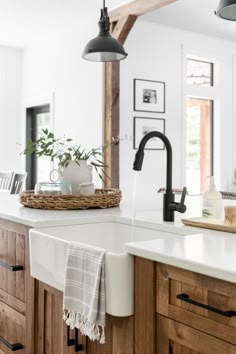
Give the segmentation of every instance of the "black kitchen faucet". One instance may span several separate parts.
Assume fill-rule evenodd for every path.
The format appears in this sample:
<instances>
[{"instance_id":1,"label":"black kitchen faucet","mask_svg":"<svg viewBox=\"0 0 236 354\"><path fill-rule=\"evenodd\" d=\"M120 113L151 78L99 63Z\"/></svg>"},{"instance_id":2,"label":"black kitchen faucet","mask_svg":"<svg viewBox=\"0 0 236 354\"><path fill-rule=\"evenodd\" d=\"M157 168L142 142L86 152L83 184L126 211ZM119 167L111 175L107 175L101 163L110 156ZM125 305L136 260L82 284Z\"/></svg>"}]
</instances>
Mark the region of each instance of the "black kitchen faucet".
<instances>
[{"instance_id":1,"label":"black kitchen faucet","mask_svg":"<svg viewBox=\"0 0 236 354\"><path fill-rule=\"evenodd\" d=\"M187 190L184 186L183 190L180 203L176 203L174 200L175 196L172 190L172 149L171 144L169 140L163 133L156 131L152 131L145 135L140 142L139 147L134 160L133 169L136 171L141 171L143 162L144 154L144 150L147 142L152 138L156 137L162 140L166 148L167 152L167 157L166 180L166 192L163 197L163 221L174 221L174 211L179 211L177 212L183 213L186 211L186 207L184 203Z\"/></svg>"}]
</instances>

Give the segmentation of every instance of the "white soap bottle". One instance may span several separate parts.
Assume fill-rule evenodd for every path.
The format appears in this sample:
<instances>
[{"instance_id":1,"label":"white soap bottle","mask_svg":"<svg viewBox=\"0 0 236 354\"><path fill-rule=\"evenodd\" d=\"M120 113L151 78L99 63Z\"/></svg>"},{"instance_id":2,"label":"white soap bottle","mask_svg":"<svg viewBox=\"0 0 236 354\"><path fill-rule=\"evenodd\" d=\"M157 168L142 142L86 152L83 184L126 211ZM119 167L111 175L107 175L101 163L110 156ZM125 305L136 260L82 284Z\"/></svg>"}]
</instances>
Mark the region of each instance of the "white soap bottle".
<instances>
[{"instance_id":1,"label":"white soap bottle","mask_svg":"<svg viewBox=\"0 0 236 354\"><path fill-rule=\"evenodd\" d=\"M213 175L212 177L211 175L210 180L209 190L203 194L202 199L202 216L206 218L215 219L221 219L222 217L222 194L218 191L216 191L216 189Z\"/></svg>"}]
</instances>

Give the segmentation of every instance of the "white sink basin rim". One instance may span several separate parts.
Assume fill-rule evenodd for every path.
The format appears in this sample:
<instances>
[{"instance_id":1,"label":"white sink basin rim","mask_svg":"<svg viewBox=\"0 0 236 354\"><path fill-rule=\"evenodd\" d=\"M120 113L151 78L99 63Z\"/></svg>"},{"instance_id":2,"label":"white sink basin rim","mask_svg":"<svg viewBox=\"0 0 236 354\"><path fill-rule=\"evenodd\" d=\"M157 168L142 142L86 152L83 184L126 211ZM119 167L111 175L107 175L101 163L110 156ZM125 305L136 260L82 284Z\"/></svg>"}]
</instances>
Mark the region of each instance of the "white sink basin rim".
<instances>
[{"instance_id":1,"label":"white sink basin rim","mask_svg":"<svg viewBox=\"0 0 236 354\"><path fill-rule=\"evenodd\" d=\"M138 226L133 227L127 223L114 222L104 222L45 228L30 230L30 254L31 276L59 290L64 291L64 285L66 262L68 245L70 241L75 241L93 246L103 248L107 250L105 257L106 297L106 312L111 315L116 316L129 316L134 314L134 257L126 253L124 244L129 242L149 240L168 237L169 238L176 237L176 234Z\"/></svg>"}]
</instances>

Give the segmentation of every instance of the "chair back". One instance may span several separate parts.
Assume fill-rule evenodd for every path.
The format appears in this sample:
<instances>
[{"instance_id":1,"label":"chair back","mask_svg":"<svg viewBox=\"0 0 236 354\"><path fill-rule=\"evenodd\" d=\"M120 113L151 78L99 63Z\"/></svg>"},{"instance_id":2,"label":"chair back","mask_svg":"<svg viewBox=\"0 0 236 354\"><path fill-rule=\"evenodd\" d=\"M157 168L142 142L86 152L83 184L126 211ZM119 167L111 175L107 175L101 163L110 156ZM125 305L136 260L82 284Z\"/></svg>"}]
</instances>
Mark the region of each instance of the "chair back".
<instances>
[{"instance_id":1,"label":"chair back","mask_svg":"<svg viewBox=\"0 0 236 354\"><path fill-rule=\"evenodd\" d=\"M2 190L6 191L4 190L10 190L10 185L11 187L12 178L14 173L13 171L11 172L0 172L0 191Z\"/></svg>"},{"instance_id":2,"label":"chair back","mask_svg":"<svg viewBox=\"0 0 236 354\"><path fill-rule=\"evenodd\" d=\"M23 185L27 175L27 173L20 174L16 173L13 178L12 184L11 185L10 194L18 194L22 191Z\"/></svg>"}]
</instances>

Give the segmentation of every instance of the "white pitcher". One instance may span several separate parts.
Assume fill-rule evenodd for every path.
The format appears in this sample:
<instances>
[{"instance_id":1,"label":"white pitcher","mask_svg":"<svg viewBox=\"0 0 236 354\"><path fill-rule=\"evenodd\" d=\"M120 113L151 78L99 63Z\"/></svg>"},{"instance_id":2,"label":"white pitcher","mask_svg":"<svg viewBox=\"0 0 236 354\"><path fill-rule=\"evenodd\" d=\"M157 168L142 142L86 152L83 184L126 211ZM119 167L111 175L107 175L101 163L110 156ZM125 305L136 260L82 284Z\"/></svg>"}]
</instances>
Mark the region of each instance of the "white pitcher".
<instances>
[{"instance_id":1,"label":"white pitcher","mask_svg":"<svg viewBox=\"0 0 236 354\"><path fill-rule=\"evenodd\" d=\"M78 188L81 183L91 183L92 181L92 166L87 164L87 160L79 160L77 164L75 161L70 161L66 167L59 166L59 170L60 180L67 182L71 184L72 194L78 194Z\"/></svg>"}]
</instances>

